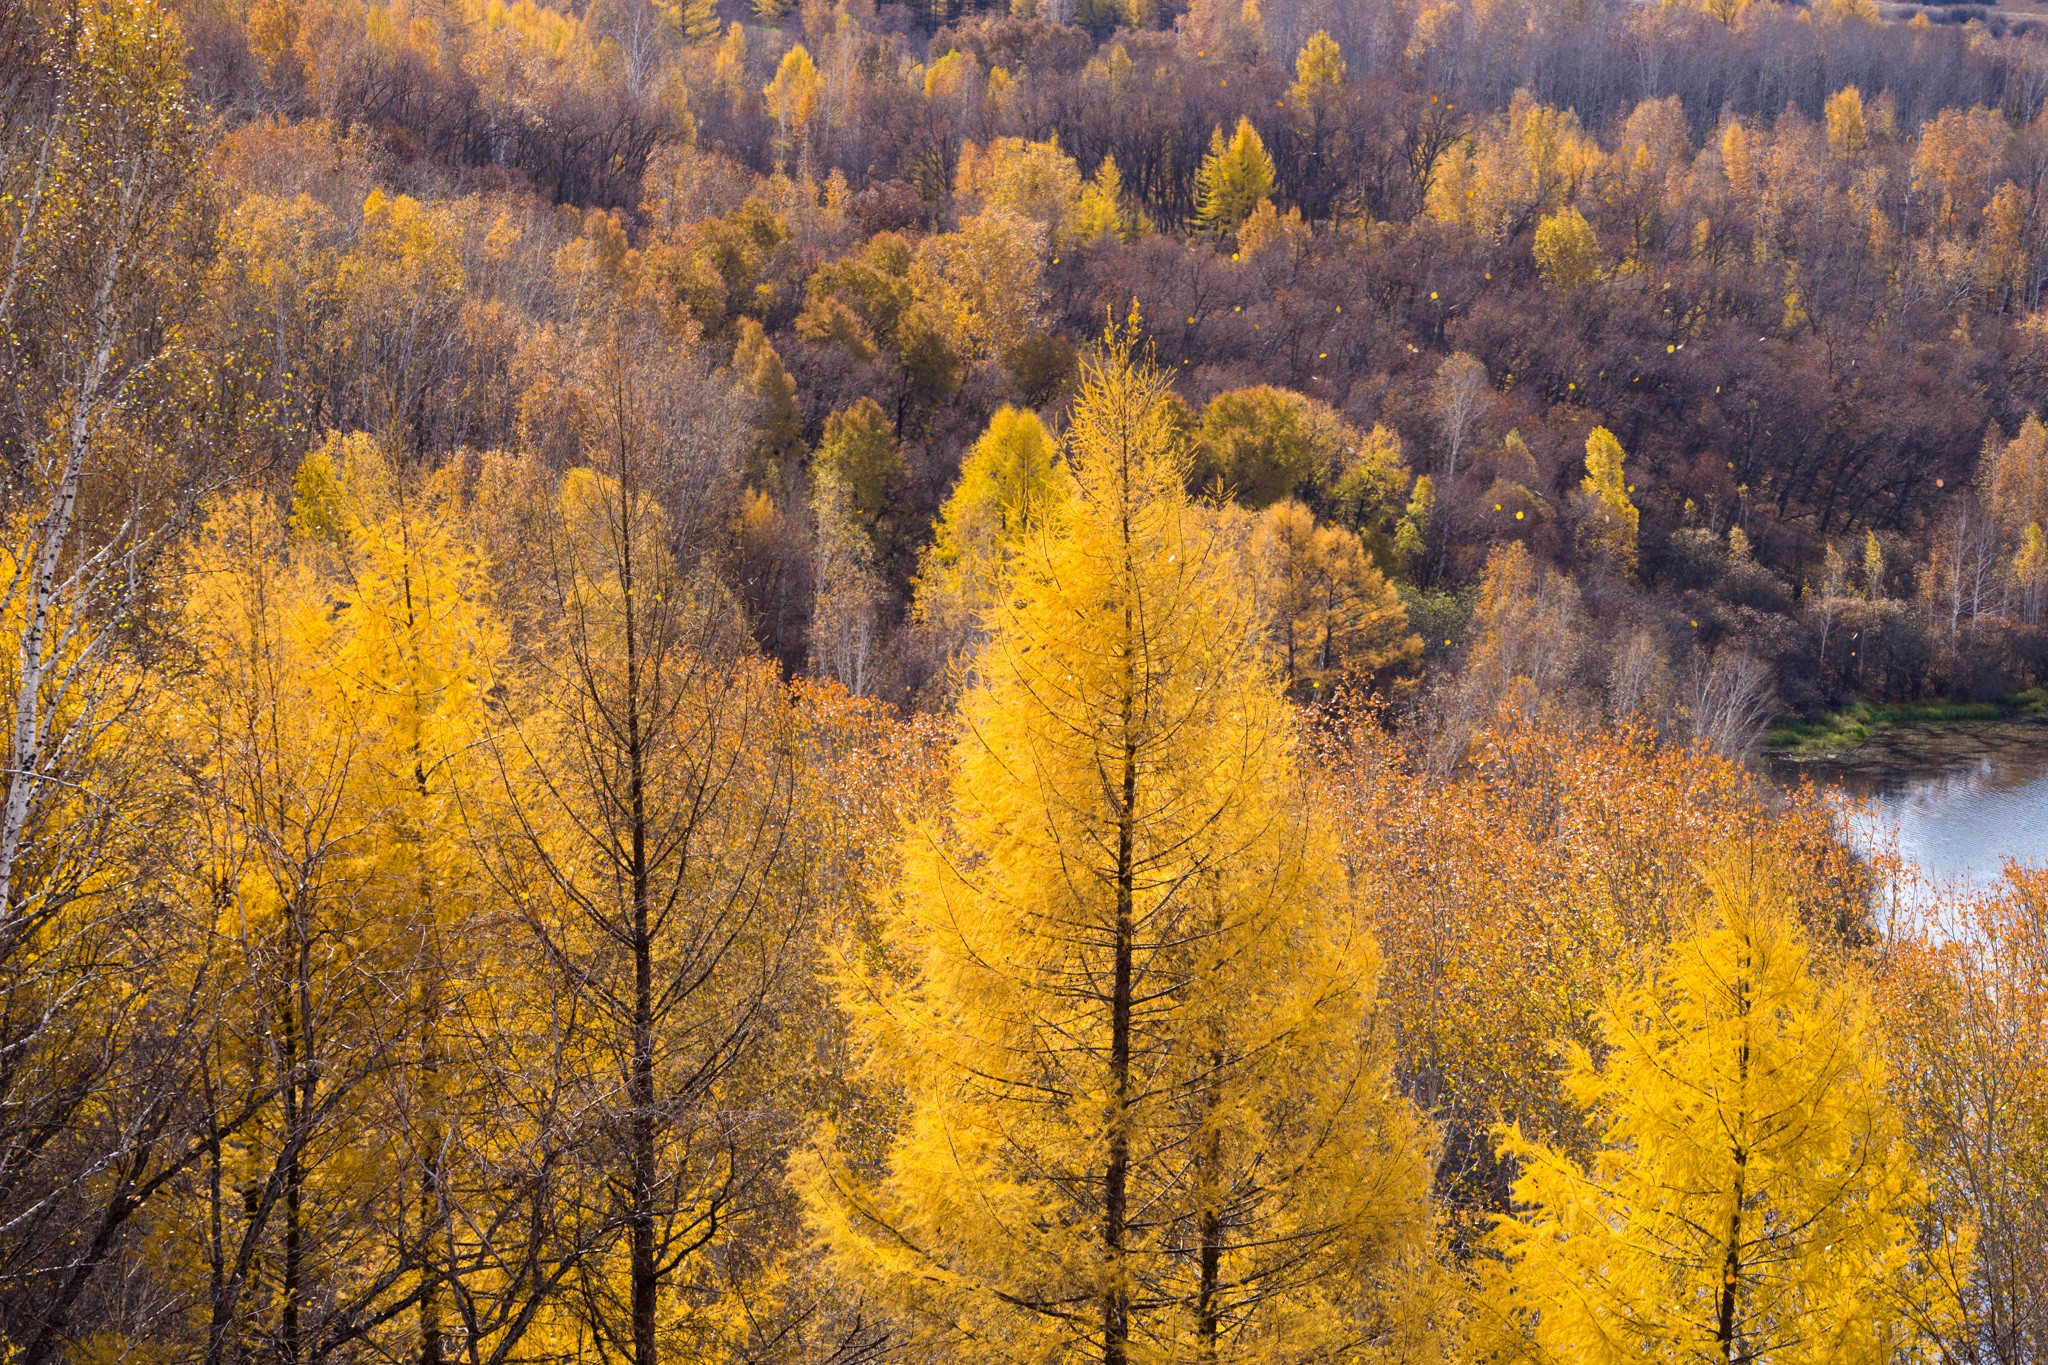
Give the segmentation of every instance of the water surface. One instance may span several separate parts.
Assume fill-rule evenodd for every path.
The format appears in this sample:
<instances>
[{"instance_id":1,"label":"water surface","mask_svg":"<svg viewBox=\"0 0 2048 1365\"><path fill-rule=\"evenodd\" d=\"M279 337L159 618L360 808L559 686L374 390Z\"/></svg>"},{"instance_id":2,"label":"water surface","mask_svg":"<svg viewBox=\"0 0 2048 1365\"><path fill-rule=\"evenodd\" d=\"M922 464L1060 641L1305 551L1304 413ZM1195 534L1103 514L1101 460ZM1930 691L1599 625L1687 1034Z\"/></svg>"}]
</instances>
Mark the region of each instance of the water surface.
<instances>
[{"instance_id":1,"label":"water surface","mask_svg":"<svg viewBox=\"0 0 2048 1365\"><path fill-rule=\"evenodd\" d=\"M1997 879L2006 859L2048 863L2048 719L1896 726L1879 730L1864 744L1840 754L1809 760L1772 759L1771 768L1784 781L1806 777L1864 802L1870 814L1858 832L1867 843L1894 836L1896 851L1930 881L1986 883Z\"/></svg>"}]
</instances>

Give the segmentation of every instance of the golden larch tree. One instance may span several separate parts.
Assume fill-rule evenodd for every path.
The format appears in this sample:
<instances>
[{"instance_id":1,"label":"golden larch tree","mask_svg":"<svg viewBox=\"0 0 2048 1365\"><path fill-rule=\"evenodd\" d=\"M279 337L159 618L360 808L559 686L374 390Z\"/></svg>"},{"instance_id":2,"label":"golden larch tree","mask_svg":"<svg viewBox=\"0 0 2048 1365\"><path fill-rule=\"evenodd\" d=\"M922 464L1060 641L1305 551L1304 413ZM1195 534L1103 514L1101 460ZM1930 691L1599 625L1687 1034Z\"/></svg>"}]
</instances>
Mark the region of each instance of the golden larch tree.
<instances>
[{"instance_id":1,"label":"golden larch tree","mask_svg":"<svg viewBox=\"0 0 2048 1365\"><path fill-rule=\"evenodd\" d=\"M1275 183L1275 168L1261 138L1248 118L1241 118L1227 141L1220 126L1213 130L1210 147L1197 175L1198 202L1195 224L1198 231L1221 233L1233 230L1249 216L1260 202L1271 197Z\"/></svg>"},{"instance_id":2,"label":"golden larch tree","mask_svg":"<svg viewBox=\"0 0 2048 1365\"><path fill-rule=\"evenodd\" d=\"M787 701L770 667L753 652L729 594L683 557L693 547L684 510L697 482L660 372L630 330L593 336L577 384L581 465L568 470L536 513L543 600L523 695L529 707L499 739L511 833L497 843L497 880L526 923L565 1000L555 1045L575 1076L586 1126L576 1157L607 1186L610 1227L602 1245L574 1265L557 1332L566 1340L648 1365L670 1355L704 1359L724 1306L679 1291L761 1212L775 1137L758 1121L760 1049L794 951L802 904L789 854L793 775L787 760ZM726 1284L738 1298L741 1267L728 1262Z\"/></svg>"},{"instance_id":3,"label":"golden larch tree","mask_svg":"<svg viewBox=\"0 0 2048 1365\"><path fill-rule=\"evenodd\" d=\"M1581 547L1590 553L1605 558L1622 575L1633 574L1637 562L1639 514L1631 499L1624 466L1625 453L1617 439L1604 427L1595 427L1586 441L1586 473L1580 485L1585 513L1578 530Z\"/></svg>"},{"instance_id":4,"label":"golden larch tree","mask_svg":"<svg viewBox=\"0 0 2048 1365\"><path fill-rule=\"evenodd\" d=\"M804 148L809 128L817 113L822 95L823 82L815 63L805 46L799 42L784 54L774 77L763 91L770 115L777 121L781 150L785 153Z\"/></svg>"},{"instance_id":5,"label":"golden larch tree","mask_svg":"<svg viewBox=\"0 0 2048 1365\"><path fill-rule=\"evenodd\" d=\"M1566 292L1585 287L1599 278L1601 266L1601 249L1597 235L1577 208L1568 204L1555 214L1544 217L1539 224L1534 239L1533 254L1544 282L1552 288Z\"/></svg>"},{"instance_id":6,"label":"golden larch tree","mask_svg":"<svg viewBox=\"0 0 2048 1365\"><path fill-rule=\"evenodd\" d=\"M1858 87L1851 85L1843 88L1828 98L1824 108L1827 146L1830 155L1840 161L1854 163L1861 160L1869 144L1869 133L1862 94Z\"/></svg>"},{"instance_id":7,"label":"golden larch tree","mask_svg":"<svg viewBox=\"0 0 2048 1365\"><path fill-rule=\"evenodd\" d=\"M993 415L988 428L968 452L957 483L941 509L914 585L914 613L919 621L936 630L947 643L949 655L981 633L983 619L997 606L1007 564L1026 545L1031 531L1067 494L1068 488L1055 439L1034 412L1004 406Z\"/></svg>"},{"instance_id":8,"label":"golden larch tree","mask_svg":"<svg viewBox=\"0 0 2048 1365\"><path fill-rule=\"evenodd\" d=\"M188 768L189 901L210 907L220 964L209 1065L223 1106L245 1106L251 1121L236 1146L215 1159L206 1201L180 1210L193 1228L208 1228L220 1273L205 1306L212 1349L235 1352L262 1338L299 1352L325 1336L359 1333L429 1365L444 1360L461 1283L449 1211L457 1190L477 1187L461 1077L484 1060L470 1021L486 971L480 955L484 886L464 803L483 783L488 694L503 647L484 566L460 515L460 465L408 480L373 439L333 436L300 464L289 514L256 492L242 493L212 507L189 553L180 618L191 667L154 717L161 732L206 757ZM246 1192L223 1200L224 1183Z\"/></svg>"},{"instance_id":9,"label":"golden larch tree","mask_svg":"<svg viewBox=\"0 0 2048 1365\"><path fill-rule=\"evenodd\" d=\"M1296 78L1288 94L1300 110L1310 111L1343 87L1349 69L1339 46L1325 30L1318 29L1306 41L1297 56L1295 67Z\"/></svg>"},{"instance_id":10,"label":"golden larch tree","mask_svg":"<svg viewBox=\"0 0 2048 1365\"><path fill-rule=\"evenodd\" d=\"M1704 867L1705 902L1696 928L1666 950L1638 984L1616 993L1602 1016L1605 1057L1568 1046L1566 1084L1599 1146L1588 1163L1508 1128L1502 1146L1523 1168L1513 1190L1517 1212L1501 1220L1490 1240L1503 1259L1490 1302L1535 1360L1566 1362L1675 1361L1874 1362L1940 1358L1931 1334L1950 1310L1944 1283L1969 1254L1967 1231L1927 1250L1916 1232L1928 1196L1889 1096L1883 1050L1864 994L1851 985L1820 986L1810 973L1806 940L1789 895L1767 863L1733 850Z\"/></svg>"},{"instance_id":11,"label":"golden larch tree","mask_svg":"<svg viewBox=\"0 0 2048 1365\"><path fill-rule=\"evenodd\" d=\"M1359 534L1337 526L1318 525L1305 505L1290 500L1273 504L1258 518L1249 540L1255 569L1286 679L1318 686L1349 676L1367 676L1419 662L1422 646L1396 590L1367 555Z\"/></svg>"},{"instance_id":12,"label":"golden larch tree","mask_svg":"<svg viewBox=\"0 0 2048 1365\"><path fill-rule=\"evenodd\" d=\"M1292 725L1237 554L1183 494L1185 457L1169 426L1167 381L1119 331L1086 366L1068 447L1078 494L1021 556L962 708L946 814L909 835L877 957L847 961L841 983L870 1087L899 1099L894 1126L865 1165L828 1130L799 1179L818 1231L840 1273L909 1315L930 1339L967 1343L978 1359L1125 1362L1362 1359L1416 1351L1412 1318L1386 1287L1418 1282L1401 1263L1420 1261L1428 1143L1413 1111L1393 1090L1373 999L1379 953L1357 924L1332 845L1312 818Z\"/></svg>"}]
</instances>

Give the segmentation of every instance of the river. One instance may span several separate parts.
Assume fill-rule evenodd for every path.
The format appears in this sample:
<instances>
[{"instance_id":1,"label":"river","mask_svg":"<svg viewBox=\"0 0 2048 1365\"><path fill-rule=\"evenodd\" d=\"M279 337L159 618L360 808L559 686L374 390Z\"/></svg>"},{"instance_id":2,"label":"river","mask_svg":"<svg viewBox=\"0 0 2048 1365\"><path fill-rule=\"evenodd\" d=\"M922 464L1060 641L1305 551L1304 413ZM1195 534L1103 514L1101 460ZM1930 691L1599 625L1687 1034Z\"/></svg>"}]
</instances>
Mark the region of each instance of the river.
<instances>
[{"instance_id":1,"label":"river","mask_svg":"<svg viewBox=\"0 0 2048 1365\"><path fill-rule=\"evenodd\" d=\"M1774 775L1790 782L1809 775L1816 783L1862 800L1869 814L1858 832L1865 841L1894 837L1896 852L1931 883L1984 883L1997 879L2007 859L2048 863L2048 719L1896 726L1879 730L1858 748L1824 758L1769 761Z\"/></svg>"}]
</instances>

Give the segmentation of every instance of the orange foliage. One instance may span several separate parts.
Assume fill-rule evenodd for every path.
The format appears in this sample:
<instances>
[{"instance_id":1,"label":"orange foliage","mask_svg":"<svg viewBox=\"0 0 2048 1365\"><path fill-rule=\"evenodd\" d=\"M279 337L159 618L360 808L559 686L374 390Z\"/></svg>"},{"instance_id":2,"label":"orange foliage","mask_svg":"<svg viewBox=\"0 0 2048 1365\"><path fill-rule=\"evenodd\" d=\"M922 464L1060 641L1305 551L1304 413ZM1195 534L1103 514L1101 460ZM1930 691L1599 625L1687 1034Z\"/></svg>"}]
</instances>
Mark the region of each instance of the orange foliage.
<instances>
[{"instance_id":1,"label":"orange foliage","mask_svg":"<svg viewBox=\"0 0 2048 1365\"><path fill-rule=\"evenodd\" d=\"M1506 1181L1483 1134L1493 1123L1513 1121L1552 1144L1574 1144L1581 1136L1555 1075L1557 1041L1598 1044L1594 1014L1644 951L1669 939L1675 913L1696 894L1696 867L1716 848L1748 844L1786 870L1821 951L1863 937L1871 874L1837 838L1834 815L1810 790L1785 798L1753 773L1702 748L1660 747L1646 729L1585 734L1547 721L1482 731L1468 764L1449 780L1429 778L1372 716L1339 712L1316 729L1331 819L1337 823L1352 877L1386 959L1381 995L1392 1015L1413 1095L1447 1125L1443 1183L1454 1209L1499 1206Z\"/></svg>"},{"instance_id":2,"label":"orange foliage","mask_svg":"<svg viewBox=\"0 0 2048 1365\"><path fill-rule=\"evenodd\" d=\"M2010 866L2001 885L1981 895L1938 903L1885 947L1879 999L1891 1033L1895 1089L1923 1166L1940 1199L1939 1217L1948 1227L1975 1226L1978 1273L1966 1302L1973 1319L1966 1337L1987 1343L1992 1360L2036 1359L2048 1341L2048 1266L2040 1251L2048 1242L2048 994L2048 869Z\"/></svg>"}]
</instances>

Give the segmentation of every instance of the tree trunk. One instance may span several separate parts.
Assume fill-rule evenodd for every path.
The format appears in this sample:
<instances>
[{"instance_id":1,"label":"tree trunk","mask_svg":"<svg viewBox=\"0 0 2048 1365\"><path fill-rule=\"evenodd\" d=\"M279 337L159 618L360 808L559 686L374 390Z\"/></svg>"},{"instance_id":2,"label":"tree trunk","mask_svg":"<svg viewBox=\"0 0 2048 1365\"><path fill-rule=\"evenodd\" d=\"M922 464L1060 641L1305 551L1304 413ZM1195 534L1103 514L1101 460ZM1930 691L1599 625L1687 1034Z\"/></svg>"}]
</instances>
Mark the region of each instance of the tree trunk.
<instances>
[{"instance_id":1,"label":"tree trunk","mask_svg":"<svg viewBox=\"0 0 2048 1365\"><path fill-rule=\"evenodd\" d=\"M1746 1169L1749 1152L1746 1145L1739 1140L1733 1151L1736 1175L1723 1265L1716 1338L1723 1365L1733 1362L1737 1320L1738 1293L1743 1269L1741 1231L1743 1204L1746 1197ZM1738 1050L1738 1092L1746 1103L1749 1046L1746 1038ZM1744 1017L1749 1013L1748 982L1743 978L1737 982L1737 1012ZM1750 966L1746 958L1743 967Z\"/></svg>"},{"instance_id":2,"label":"tree trunk","mask_svg":"<svg viewBox=\"0 0 2048 1365\"><path fill-rule=\"evenodd\" d=\"M282 1302L277 1353L279 1365L299 1365L301 1358L300 1304L303 1292L302 1200L303 1171L300 1160L300 1141L303 1112L300 1075L304 1067L294 1009L288 1004L284 1021L283 1062L284 1137L288 1147L283 1181L285 1223L283 1234Z\"/></svg>"},{"instance_id":3,"label":"tree trunk","mask_svg":"<svg viewBox=\"0 0 2048 1365\"><path fill-rule=\"evenodd\" d=\"M1118 831L1114 979L1112 991L1110 1067L1113 1104L1109 1125L1103 1229L1106 1269L1103 1313L1104 1365L1124 1365L1128 1358L1129 1294L1124 1279L1123 1259L1127 1213L1129 1150L1128 1120L1134 924L1134 804L1136 792L1136 762L1127 738L1123 768L1122 801ZM1125 700L1127 734L1132 701Z\"/></svg>"},{"instance_id":4,"label":"tree trunk","mask_svg":"<svg viewBox=\"0 0 2048 1365\"><path fill-rule=\"evenodd\" d=\"M1217 1359L1221 1309L1219 1301L1222 1236L1222 1213L1218 1181L1221 1165L1221 1133L1213 1120L1218 1095L1212 1084L1209 1103L1210 1119L1202 1145L1201 1157L1205 1203L1199 1218L1199 1282L1197 1312L1199 1348L1204 1365L1212 1365ZM1212 1061L1220 1078L1222 1059L1218 1055Z\"/></svg>"},{"instance_id":5,"label":"tree trunk","mask_svg":"<svg viewBox=\"0 0 2048 1365\"><path fill-rule=\"evenodd\" d=\"M1132 531L1125 515L1124 691L1121 706L1121 763L1115 879L1114 971L1111 1005L1110 1073L1112 1097L1104 1187L1104 1220L1105 1278L1102 1309L1104 1365L1127 1365L1130 1297L1124 1271L1129 1165L1128 1121L1135 926L1135 806L1137 798L1137 655L1136 623L1131 596L1135 589L1135 572L1127 557Z\"/></svg>"},{"instance_id":6,"label":"tree trunk","mask_svg":"<svg viewBox=\"0 0 2048 1365\"><path fill-rule=\"evenodd\" d=\"M644 784L645 780L636 611L634 594L631 519L634 512L625 456L622 449L620 486L622 523L620 577L624 606L626 665L626 717L634 986L629 1087L630 1121L631 1207L629 1211L630 1263L630 1307L634 1365L657 1365L656 1322L657 1270L655 1212L656 1199L654 1033L651 926L651 900Z\"/></svg>"}]
</instances>

